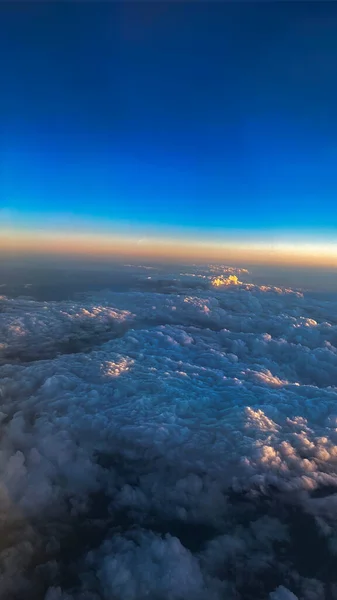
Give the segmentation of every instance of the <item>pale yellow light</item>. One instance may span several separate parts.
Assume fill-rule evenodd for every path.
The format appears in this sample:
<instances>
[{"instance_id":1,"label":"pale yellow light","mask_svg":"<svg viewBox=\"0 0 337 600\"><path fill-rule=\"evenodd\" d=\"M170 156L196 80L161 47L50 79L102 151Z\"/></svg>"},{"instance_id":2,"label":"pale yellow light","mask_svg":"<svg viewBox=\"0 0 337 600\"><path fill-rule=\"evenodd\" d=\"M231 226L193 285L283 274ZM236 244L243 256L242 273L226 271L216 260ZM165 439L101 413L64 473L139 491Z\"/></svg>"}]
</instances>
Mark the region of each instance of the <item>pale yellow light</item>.
<instances>
[{"instance_id":1,"label":"pale yellow light","mask_svg":"<svg viewBox=\"0 0 337 600\"><path fill-rule=\"evenodd\" d=\"M127 257L139 259L158 260L215 262L222 261L251 264L255 263L337 267L337 242L284 241L252 240L248 242L242 238L223 242L201 241L190 238L186 239L182 235L174 237L163 236L159 238L152 236L138 238L132 235L104 234L85 232L30 230L0 229L0 256L35 254L49 254L59 256L79 256L97 258Z\"/></svg>"}]
</instances>

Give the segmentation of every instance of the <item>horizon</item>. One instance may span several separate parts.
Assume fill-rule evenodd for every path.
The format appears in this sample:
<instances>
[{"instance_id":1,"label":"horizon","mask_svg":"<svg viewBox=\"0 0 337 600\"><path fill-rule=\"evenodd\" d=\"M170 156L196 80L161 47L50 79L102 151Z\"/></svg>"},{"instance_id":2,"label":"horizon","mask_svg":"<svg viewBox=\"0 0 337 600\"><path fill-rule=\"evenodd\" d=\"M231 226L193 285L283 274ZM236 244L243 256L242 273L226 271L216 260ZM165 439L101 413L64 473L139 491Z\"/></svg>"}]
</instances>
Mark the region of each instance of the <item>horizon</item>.
<instances>
[{"instance_id":1,"label":"horizon","mask_svg":"<svg viewBox=\"0 0 337 600\"><path fill-rule=\"evenodd\" d=\"M337 181L335 139L337 135L335 65L331 57L337 50L335 31L337 12L335 3L216 3L212 4L160 3L51 4L18 2L1 4L0 47L7 60L2 66L3 90L0 100L1 129L0 242L2 252L69 252L85 256L86 246L96 255L129 255L151 257L157 254L163 259L188 258L194 253L197 260L261 260L267 252L267 263L337 265Z\"/></svg>"},{"instance_id":2,"label":"horizon","mask_svg":"<svg viewBox=\"0 0 337 600\"><path fill-rule=\"evenodd\" d=\"M277 232L264 234L253 232L233 232L223 239L221 234L210 239L205 231L196 232L190 229L186 233L183 229L155 231L143 228L136 231L130 226L109 233L106 226L102 231L89 231L73 226L56 231L47 227L34 230L1 228L0 247L6 257L16 256L20 257L46 255L57 258L63 256L107 260L111 259L122 260L127 259L169 262L229 262L233 264L249 264L294 266L299 268L309 266L327 268L337 267L337 241L330 232L329 237L297 236Z\"/></svg>"}]
</instances>

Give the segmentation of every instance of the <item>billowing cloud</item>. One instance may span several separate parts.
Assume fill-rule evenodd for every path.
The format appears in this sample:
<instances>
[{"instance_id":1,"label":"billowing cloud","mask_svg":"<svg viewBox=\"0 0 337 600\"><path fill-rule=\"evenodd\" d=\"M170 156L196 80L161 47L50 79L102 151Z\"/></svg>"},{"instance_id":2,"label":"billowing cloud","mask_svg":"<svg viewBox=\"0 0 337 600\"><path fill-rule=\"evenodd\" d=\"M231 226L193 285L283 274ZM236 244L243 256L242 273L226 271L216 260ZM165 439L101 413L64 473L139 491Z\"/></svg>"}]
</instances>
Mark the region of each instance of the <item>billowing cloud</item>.
<instances>
[{"instance_id":1,"label":"billowing cloud","mask_svg":"<svg viewBox=\"0 0 337 600\"><path fill-rule=\"evenodd\" d=\"M248 283L212 287L212 277L222 275L209 269L207 289L181 291L178 272L170 293L142 292L117 293L106 290L72 301L40 303L33 300L1 298L0 395L1 402L0 483L1 548L0 553L0 594L5 598L60 600L189 600L254 598L276 600L337 598L334 562L337 551L337 432L337 328L334 303L282 288L261 287Z\"/></svg>"}]
</instances>

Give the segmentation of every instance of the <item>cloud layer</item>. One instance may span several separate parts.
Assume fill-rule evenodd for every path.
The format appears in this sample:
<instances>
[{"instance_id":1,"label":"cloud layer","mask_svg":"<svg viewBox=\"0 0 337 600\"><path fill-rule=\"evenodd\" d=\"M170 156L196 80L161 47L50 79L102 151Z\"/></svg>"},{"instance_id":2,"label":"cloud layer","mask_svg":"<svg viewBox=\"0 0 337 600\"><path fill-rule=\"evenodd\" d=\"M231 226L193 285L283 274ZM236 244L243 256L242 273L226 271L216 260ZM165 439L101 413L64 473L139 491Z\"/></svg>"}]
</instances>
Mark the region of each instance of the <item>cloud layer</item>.
<instances>
[{"instance_id":1,"label":"cloud layer","mask_svg":"<svg viewBox=\"0 0 337 600\"><path fill-rule=\"evenodd\" d=\"M319 300L295 291L238 282L248 273L212 266L200 272L166 275L170 292L147 291L116 293L106 290L74 301L41 303L34 300L1 298L0 393L1 402L0 489L1 544L0 553L0 596L10 599L81 600L217 600L224 599L317 600L337 597L334 563L337 552L337 335L336 302ZM214 279L226 280L225 285L213 285ZM158 276L151 274L154 291Z\"/></svg>"}]
</instances>

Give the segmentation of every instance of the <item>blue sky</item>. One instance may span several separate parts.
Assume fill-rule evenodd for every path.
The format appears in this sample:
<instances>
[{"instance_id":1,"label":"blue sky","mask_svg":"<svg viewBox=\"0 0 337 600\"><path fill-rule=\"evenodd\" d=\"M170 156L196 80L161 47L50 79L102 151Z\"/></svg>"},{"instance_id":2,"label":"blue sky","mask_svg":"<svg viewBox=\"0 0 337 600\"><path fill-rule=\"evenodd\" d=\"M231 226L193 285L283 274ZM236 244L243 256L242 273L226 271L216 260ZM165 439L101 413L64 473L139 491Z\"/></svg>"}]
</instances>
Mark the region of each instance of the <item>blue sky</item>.
<instances>
[{"instance_id":1,"label":"blue sky","mask_svg":"<svg viewBox=\"0 0 337 600\"><path fill-rule=\"evenodd\" d=\"M297 231L337 227L337 4L332 2L238 3L51 3L2 3L0 10L0 48L1 90L0 100L1 154L0 205L23 220L42 223L47 216L69 214L94 222L193 228L202 231L241 229L253 231L280 229Z\"/></svg>"}]
</instances>

